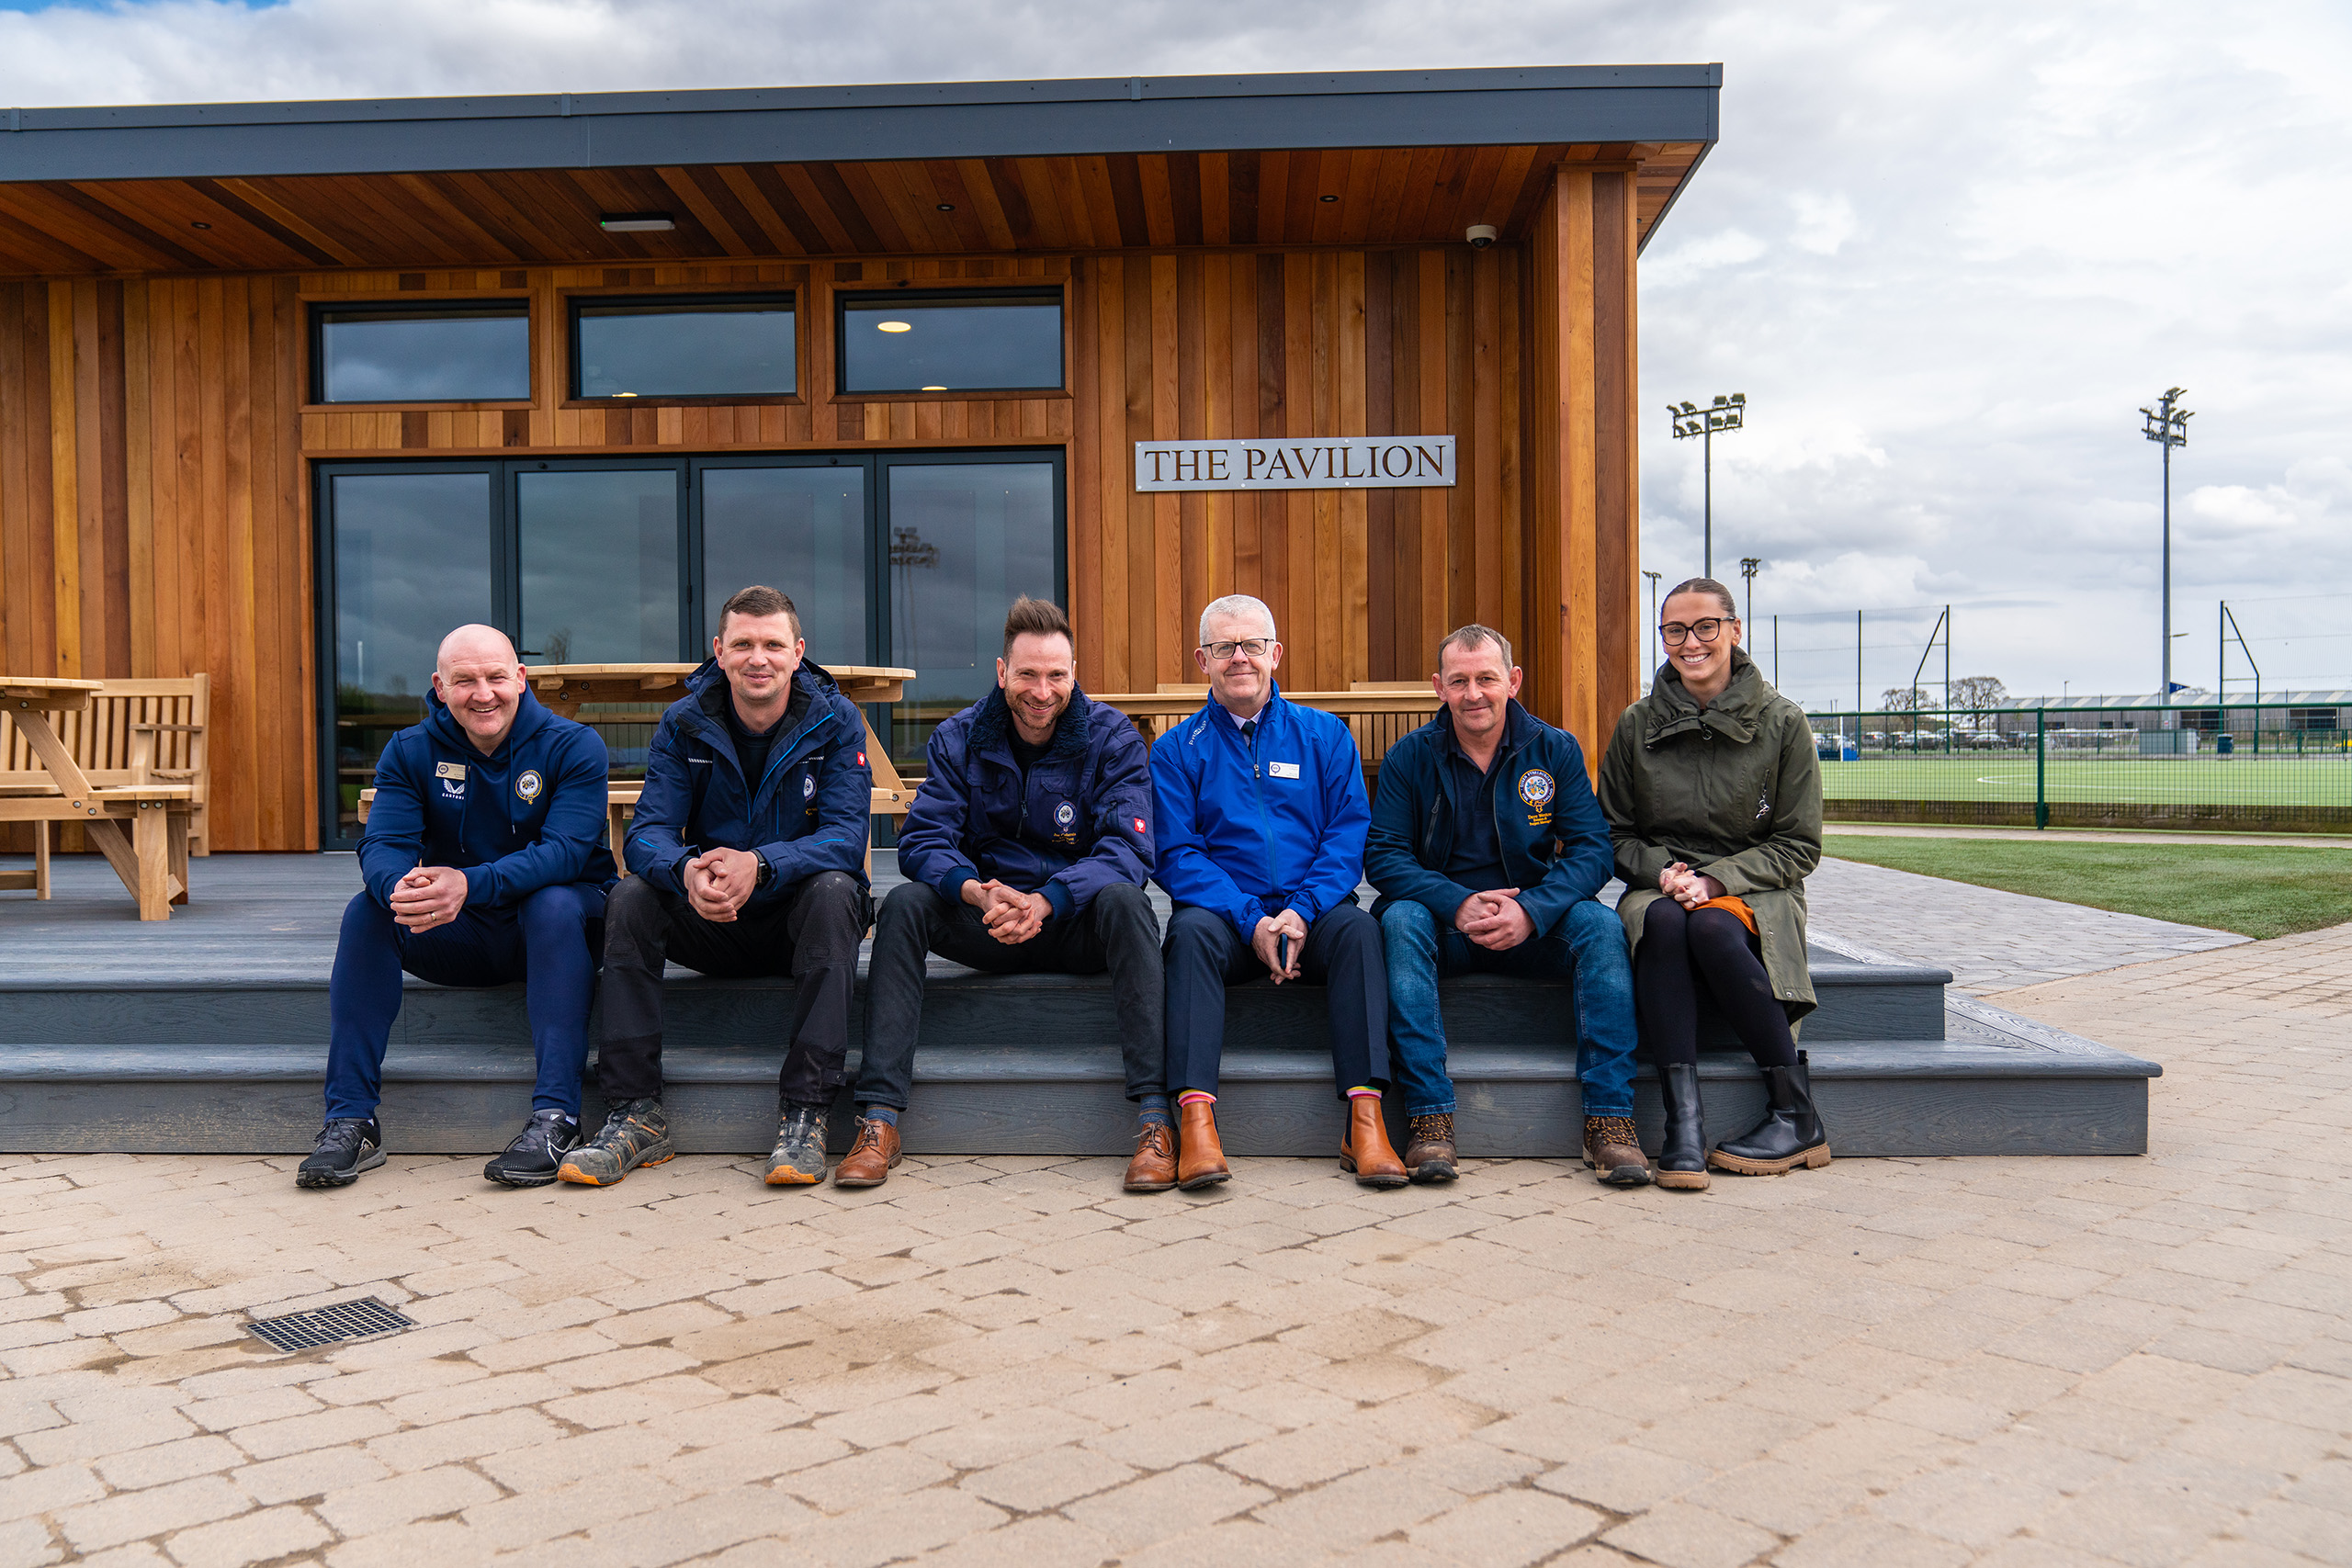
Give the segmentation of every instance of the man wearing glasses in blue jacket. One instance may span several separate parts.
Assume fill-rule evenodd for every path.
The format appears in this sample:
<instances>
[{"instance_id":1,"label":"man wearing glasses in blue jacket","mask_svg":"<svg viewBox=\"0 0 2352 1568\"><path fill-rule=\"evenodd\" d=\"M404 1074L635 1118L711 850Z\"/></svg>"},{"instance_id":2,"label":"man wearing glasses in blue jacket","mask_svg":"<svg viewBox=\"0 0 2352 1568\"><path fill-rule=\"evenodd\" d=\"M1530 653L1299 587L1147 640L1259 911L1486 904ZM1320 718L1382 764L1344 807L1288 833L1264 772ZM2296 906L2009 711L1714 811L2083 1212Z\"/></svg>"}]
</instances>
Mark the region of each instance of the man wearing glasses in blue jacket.
<instances>
[{"instance_id":1,"label":"man wearing glasses in blue jacket","mask_svg":"<svg viewBox=\"0 0 2352 1568\"><path fill-rule=\"evenodd\" d=\"M1194 660L1209 678L1210 702L1155 743L1150 764L1160 816L1156 877L1176 904L1164 944L1169 1088L1178 1100L1178 1186L1190 1190L1229 1177L1215 1122L1227 986L1270 976L1277 985L1302 980L1325 987L1336 1088L1349 1108L1340 1163L1367 1187L1401 1187L1408 1179L1382 1123L1381 1093L1387 1082L1386 993L1378 925L1355 900L1370 814L1357 744L1342 719L1284 702L1273 677L1283 651L1271 609L1254 597L1230 594L1203 610Z\"/></svg>"}]
</instances>

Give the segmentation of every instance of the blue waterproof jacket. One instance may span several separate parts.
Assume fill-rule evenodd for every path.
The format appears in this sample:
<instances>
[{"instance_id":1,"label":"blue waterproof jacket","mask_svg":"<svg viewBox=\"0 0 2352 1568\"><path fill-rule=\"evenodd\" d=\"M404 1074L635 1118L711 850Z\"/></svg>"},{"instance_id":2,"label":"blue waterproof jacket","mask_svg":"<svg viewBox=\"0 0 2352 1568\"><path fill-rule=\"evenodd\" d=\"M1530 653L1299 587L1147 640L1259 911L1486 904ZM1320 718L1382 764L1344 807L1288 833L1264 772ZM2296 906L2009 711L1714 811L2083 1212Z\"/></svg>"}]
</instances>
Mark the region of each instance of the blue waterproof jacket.
<instances>
[{"instance_id":1,"label":"blue waterproof jacket","mask_svg":"<svg viewBox=\"0 0 2352 1568\"><path fill-rule=\"evenodd\" d=\"M805 659L793 677L793 695L771 745L763 778L746 779L727 719L730 685L714 658L687 678L687 694L664 711L650 749L643 791L624 850L629 870L669 893L684 895L683 863L707 850L722 847L756 852L772 869L772 879L744 907L755 910L782 901L809 875L839 870L864 882L873 784L862 713L824 670Z\"/></svg>"},{"instance_id":2,"label":"blue waterproof jacket","mask_svg":"<svg viewBox=\"0 0 2352 1568\"><path fill-rule=\"evenodd\" d=\"M1362 875L1369 808L1357 745L1344 720L1284 701L1278 686L1260 716L1253 755L1233 718L1211 698L1203 708L1156 741L1150 767L1160 816L1156 878L1175 902L1208 908L1226 917L1247 941L1261 919L1293 908L1307 924L1353 896Z\"/></svg>"},{"instance_id":3,"label":"blue waterproof jacket","mask_svg":"<svg viewBox=\"0 0 2352 1568\"><path fill-rule=\"evenodd\" d=\"M1535 717L1513 700L1509 706L1505 737L1486 775L1504 869L1539 934L1553 928L1575 902L1593 897L1614 874L1611 832L1589 783L1577 738ZM1446 761L1454 745L1452 712L1442 708L1432 720L1399 739L1383 761L1365 856L1368 879L1380 893L1374 914L1403 899L1420 902L1446 930L1471 890L1451 880L1442 870L1453 854L1456 826L1467 810L1454 792L1467 784Z\"/></svg>"},{"instance_id":4,"label":"blue waterproof jacket","mask_svg":"<svg viewBox=\"0 0 2352 1568\"><path fill-rule=\"evenodd\" d=\"M397 881L421 864L464 869L468 879L467 904L510 908L541 887L582 882L608 885L617 878L613 857L604 846L608 769L606 749L594 729L552 714L526 690L513 726L496 751L485 757L437 694L427 693L424 720L394 735L376 765L375 798L357 855L369 895L388 908Z\"/></svg>"},{"instance_id":5,"label":"blue waterproof jacket","mask_svg":"<svg viewBox=\"0 0 2352 1568\"><path fill-rule=\"evenodd\" d=\"M1012 716L1001 690L993 689L979 702L942 722L928 742L928 771L898 839L900 872L956 902L968 880L997 880L1025 892L1045 894L1058 919L1086 908L1099 891L1112 884L1145 885L1154 860L1152 789L1147 749L1127 716L1074 691L1046 752L1023 777L1012 751Z\"/></svg>"}]
</instances>

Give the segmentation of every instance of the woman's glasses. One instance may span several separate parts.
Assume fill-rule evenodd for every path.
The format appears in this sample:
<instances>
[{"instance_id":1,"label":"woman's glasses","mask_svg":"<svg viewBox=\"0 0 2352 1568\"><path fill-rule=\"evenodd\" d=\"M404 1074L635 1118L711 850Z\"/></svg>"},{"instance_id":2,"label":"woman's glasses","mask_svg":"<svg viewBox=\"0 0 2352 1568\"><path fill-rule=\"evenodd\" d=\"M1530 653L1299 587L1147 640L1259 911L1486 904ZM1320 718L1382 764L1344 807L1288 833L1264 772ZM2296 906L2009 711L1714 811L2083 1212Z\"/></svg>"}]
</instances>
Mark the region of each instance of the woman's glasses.
<instances>
[{"instance_id":1,"label":"woman's glasses","mask_svg":"<svg viewBox=\"0 0 2352 1568\"><path fill-rule=\"evenodd\" d=\"M1690 637L1695 637L1701 644L1712 644L1716 641L1726 619L1710 617L1688 624L1675 622L1661 624L1659 630L1663 642L1669 647L1679 647Z\"/></svg>"}]
</instances>

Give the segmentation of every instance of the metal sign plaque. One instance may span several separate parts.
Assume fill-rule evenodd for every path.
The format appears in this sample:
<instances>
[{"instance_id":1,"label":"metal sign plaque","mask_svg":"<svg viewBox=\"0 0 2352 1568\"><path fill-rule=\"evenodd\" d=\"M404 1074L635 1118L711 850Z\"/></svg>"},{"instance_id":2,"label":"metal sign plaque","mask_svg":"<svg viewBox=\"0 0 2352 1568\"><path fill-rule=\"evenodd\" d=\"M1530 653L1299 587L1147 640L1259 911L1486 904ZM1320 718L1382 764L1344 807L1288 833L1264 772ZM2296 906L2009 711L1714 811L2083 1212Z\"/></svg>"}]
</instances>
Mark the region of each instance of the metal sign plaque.
<instances>
[{"instance_id":1,"label":"metal sign plaque","mask_svg":"<svg viewBox=\"0 0 2352 1568\"><path fill-rule=\"evenodd\" d=\"M1420 487L1453 486L1456 481L1455 437L1446 434L1271 440L1201 440L1136 443L1136 485L1137 491L1171 491Z\"/></svg>"}]
</instances>

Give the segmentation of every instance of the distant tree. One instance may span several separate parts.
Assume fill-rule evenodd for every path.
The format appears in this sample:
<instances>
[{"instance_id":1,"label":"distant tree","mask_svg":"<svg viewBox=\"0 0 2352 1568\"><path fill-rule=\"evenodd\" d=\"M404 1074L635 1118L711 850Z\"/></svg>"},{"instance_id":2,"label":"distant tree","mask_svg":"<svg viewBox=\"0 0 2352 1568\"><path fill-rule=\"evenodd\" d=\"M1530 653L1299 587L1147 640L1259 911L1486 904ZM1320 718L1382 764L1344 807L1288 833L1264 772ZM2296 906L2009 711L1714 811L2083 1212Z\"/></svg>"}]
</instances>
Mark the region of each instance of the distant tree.
<instances>
[{"instance_id":1,"label":"distant tree","mask_svg":"<svg viewBox=\"0 0 2352 1568\"><path fill-rule=\"evenodd\" d=\"M1978 715L1999 705L2008 695L2004 682L1996 677L1980 675L1957 678L1951 683L1951 706Z\"/></svg>"},{"instance_id":2,"label":"distant tree","mask_svg":"<svg viewBox=\"0 0 2352 1568\"><path fill-rule=\"evenodd\" d=\"M1882 706L1883 710L1892 713L1910 713L1923 711L1934 705L1930 694L1922 687L1914 686L1909 688L1888 688L1883 693Z\"/></svg>"}]
</instances>

